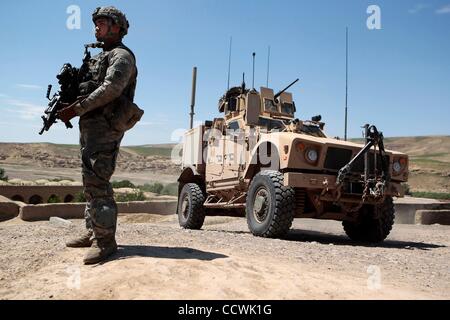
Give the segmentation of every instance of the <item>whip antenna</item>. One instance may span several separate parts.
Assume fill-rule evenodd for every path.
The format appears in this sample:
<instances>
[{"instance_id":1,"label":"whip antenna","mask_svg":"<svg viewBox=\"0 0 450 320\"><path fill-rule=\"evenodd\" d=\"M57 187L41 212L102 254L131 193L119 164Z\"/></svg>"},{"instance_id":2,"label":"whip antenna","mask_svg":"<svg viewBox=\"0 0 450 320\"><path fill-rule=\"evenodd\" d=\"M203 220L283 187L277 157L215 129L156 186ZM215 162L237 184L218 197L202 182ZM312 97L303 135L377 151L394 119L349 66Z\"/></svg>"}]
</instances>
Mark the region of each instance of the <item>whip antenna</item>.
<instances>
[{"instance_id":1,"label":"whip antenna","mask_svg":"<svg viewBox=\"0 0 450 320\"><path fill-rule=\"evenodd\" d=\"M230 87L230 76L231 60L232 44L232 37L230 37L229 49L229 53L228 70L228 74L227 91L228 91Z\"/></svg>"},{"instance_id":2,"label":"whip antenna","mask_svg":"<svg viewBox=\"0 0 450 320\"><path fill-rule=\"evenodd\" d=\"M192 86L191 101L190 123L190 129L194 128L193 127L193 118L195 113L194 112L195 101L196 89L197 68L198 67L194 67L193 70Z\"/></svg>"},{"instance_id":3,"label":"whip antenna","mask_svg":"<svg viewBox=\"0 0 450 320\"><path fill-rule=\"evenodd\" d=\"M268 46L268 50L267 65L267 73L266 86L268 89L269 85L269 74L270 58L270 46Z\"/></svg>"},{"instance_id":4,"label":"whip antenna","mask_svg":"<svg viewBox=\"0 0 450 320\"><path fill-rule=\"evenodd\" d=\"M254 89L254 85L255 71L255 57L256 53L254 51L252 55L253 57L253 74L252 85L252 89Z\"/></svg>"}]
</instances>

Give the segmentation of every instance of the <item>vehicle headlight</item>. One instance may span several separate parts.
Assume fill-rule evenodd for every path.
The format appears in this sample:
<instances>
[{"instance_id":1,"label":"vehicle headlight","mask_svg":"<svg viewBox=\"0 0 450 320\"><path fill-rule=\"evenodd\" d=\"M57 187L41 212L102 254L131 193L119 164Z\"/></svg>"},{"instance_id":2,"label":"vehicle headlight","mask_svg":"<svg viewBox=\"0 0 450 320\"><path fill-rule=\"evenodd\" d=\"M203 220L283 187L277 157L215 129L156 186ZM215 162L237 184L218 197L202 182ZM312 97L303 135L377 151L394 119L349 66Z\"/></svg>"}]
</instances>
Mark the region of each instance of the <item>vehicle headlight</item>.
<instances>
[{"instance_id":1,"label":"vehicle headlight","mask_svg":"<svg viewBox=\"0 0 450 320\"><path fill-rule=\"evenodd\" d=\"M399 161L395 161L393 164L393 168L394 172L398 174L399 173L400 173L402 168L400 163Z\"/></svg>"},{"instance_id":2,"label":"vehicle headlight","mask_svg":"<svg viewBox=\"0 0 450 320\"><path fill-rule=\"evenodd\" d=\"M317 150L309 148L305 150L305 157L307 161L313 164L315 164L317 162L318 158L318 154Z\"/></svg>"},{"instance_id":3,"label":"vehicle headlight","mask_svg":"<svg viewBox=\"0 0 450 320\"><path fill-rule=\"evenodd\" d=\"M399 159L394 159L394 161L392 165L393 174L395 175L399 175L404 171L407 166L407 159L405 158L397 158Z\"/></svg>"}]
</instances>

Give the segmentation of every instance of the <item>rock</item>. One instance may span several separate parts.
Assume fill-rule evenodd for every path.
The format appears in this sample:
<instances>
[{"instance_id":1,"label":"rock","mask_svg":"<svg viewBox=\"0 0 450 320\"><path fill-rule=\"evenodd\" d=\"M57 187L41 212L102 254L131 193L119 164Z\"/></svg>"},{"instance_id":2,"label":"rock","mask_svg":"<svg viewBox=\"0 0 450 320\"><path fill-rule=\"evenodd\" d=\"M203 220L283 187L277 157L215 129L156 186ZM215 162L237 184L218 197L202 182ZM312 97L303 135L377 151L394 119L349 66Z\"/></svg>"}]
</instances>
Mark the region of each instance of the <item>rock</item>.
<instances>
[{"instance_id":1,"label":"rock","mask_svg":"<svg viewBox=\"0 0 450 320\"><path fill-rule=\"evenodd\" d=\"M50 223L51 224L57 227L63 227L67 228L72 226L72 222L58 217L50 217L49 221Z\"/></svg>"}]
</instances>

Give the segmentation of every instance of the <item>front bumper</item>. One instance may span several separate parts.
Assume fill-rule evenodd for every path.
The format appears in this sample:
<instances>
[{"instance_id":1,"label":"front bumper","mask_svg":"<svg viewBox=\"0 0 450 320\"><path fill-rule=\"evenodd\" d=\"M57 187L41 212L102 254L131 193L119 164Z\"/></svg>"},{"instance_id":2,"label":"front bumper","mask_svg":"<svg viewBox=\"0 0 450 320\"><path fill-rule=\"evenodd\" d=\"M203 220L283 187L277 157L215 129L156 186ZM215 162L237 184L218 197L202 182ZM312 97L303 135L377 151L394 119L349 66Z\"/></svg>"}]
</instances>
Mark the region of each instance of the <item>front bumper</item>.
<instances>
[{"instance_id":1,"label":"front bumper","mask_svg":"<svg viewBox=\"0 0 450 320\"><path fill-rule=\"evenodd\" d=\"M322 174L296 173L298 172L285 172L284 175L284 186L288 186L292 187L305 189L310 190L322 190L326 189L331 191L337 189L336 176L332 175ZM400 182L395 182L391 181L391 182L387 184L385 191L385 195L400 197L404 197L404 189Z\"/></svg>"}]
</instances>

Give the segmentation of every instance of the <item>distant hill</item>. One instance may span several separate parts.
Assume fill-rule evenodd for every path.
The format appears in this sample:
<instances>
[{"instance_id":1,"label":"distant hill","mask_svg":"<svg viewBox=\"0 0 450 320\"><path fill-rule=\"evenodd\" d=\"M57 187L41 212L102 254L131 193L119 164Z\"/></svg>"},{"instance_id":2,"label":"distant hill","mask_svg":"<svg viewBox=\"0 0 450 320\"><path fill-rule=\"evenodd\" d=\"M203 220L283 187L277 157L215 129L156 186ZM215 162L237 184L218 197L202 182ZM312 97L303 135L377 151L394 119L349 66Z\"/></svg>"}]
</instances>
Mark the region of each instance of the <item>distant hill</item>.
<instances>
[{"instance_id":1,"label":"distant hill","mask_svg":"<svg viewBox=\"0 0 450 320\"><path fill-rule=\"evenodd\" d=\"M395 137L385 138L386 149L396 150L408 154L410 158L410 178L408 183L412 191L450 193L450 136L423 136L418 137ZM36 165L36 170L43 167L79 168L79 145L74 145L43 143L0 143L0 167L4 164L21 164L26 165L28 171ZM176 144L169 143L165 144L151 144L136 146L127 146L121 147L121 152L118 163L120 170L138 172L142 170L152 170L159 169L163 172L169 173L175 176L179 173L180 167L167 161L170 157L173 148ZM353 141L363 143L363 139L350 139Z\"/></svg>"}]
</instances>

